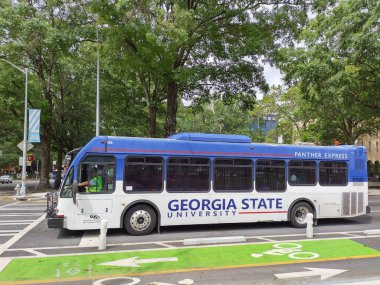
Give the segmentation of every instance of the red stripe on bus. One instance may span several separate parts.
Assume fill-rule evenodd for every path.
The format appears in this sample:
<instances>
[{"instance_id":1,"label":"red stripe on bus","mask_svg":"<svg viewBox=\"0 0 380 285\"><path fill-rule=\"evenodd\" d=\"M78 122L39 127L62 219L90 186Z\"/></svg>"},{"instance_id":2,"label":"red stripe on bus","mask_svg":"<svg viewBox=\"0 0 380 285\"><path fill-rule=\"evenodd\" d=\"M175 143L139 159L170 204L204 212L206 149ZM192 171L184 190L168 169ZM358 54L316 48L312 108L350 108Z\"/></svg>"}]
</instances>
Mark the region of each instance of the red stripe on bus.
<instances>
[{"instance_id":1,"label":"red stripe on bus","mask_svg":"<svg viewBox=\"0 0 380 285\"><path fill-rule=\"evenodd\" d=\"M261 214L276 213L286 213L289 211L252 211L250 212L239 212L239 214Z\"/></svg>"},{"instance_id":2,"label":"red stripe on bus","mask_svg":"<svg viewBox=\"0 0 380 285\"><path fill-rule=\"evenodd\" d=\"M290 154L280 154L260 153L238 152L215 152L197 151L189 152L191 151L179 150L146 150L138 149L116 148L109 148L108 146L107 151L119 152L134 153L151 153L180 154L184 154L195 155L193 154L202 155L231 155L248 156L252 156L285 157L294 157L294 155ZM104 148L93 148L90 150L95 151L103 151L106 149Z\"/></svg>"}]
</instances>

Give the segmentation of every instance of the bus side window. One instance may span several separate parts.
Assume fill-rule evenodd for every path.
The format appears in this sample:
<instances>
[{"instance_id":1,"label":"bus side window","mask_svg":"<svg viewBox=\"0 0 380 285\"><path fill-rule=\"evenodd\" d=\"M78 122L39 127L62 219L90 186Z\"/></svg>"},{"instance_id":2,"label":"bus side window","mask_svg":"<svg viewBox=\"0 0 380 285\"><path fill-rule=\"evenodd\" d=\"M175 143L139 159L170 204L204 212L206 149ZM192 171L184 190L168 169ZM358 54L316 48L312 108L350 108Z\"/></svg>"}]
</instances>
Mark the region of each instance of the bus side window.
<instances>
[{"instance_id":1,"label":"bus side window","mask_svg":"<svg viewBox=\"0 0 380 285\"><path fill-rule=\"evenodd\" d=\"M256 163L256 189L258 192L273 191L286 191L285 168L285 161L281 160L273 160L259 159Z\"/></svg>"},{"instance_id":2,"label":"bus side window","mask_svg":"<svg viewBox=\"0 0 380 285\"><path fill-rule=\"evenodd\" d=\"M125 166L124 187L124 192L159 192L163 190L163 171L164 161L162 157L153 157L149 156L145 157L128 156L126 160Z\"/></svg>"},{"instance_id":3,"label":"bus side window","mask_svg":"<svg viewBox=\"0 0 380 285\"><path fill-rule=\"evenodd\" d=\"M326 162L320 162L319 166L319 170L320 174L319 181L321 186L343 186L347 185L348 181L348 169L347 164L346 162L334 161L330 161Z\"/></svg>"}]
</instances>

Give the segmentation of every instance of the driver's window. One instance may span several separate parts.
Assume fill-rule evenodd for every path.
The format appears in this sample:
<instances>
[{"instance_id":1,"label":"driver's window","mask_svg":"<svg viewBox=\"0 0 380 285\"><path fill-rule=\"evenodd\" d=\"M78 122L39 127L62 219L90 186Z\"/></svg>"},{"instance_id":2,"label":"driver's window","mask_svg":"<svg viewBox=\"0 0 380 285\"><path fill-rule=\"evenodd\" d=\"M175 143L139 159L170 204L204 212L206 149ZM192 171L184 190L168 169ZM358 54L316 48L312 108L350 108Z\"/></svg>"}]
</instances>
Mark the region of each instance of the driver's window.
<instances>
[{"instance_id":1,"label":"driver's window","mask_svg":"<svg viewBox=\"0 0 380 285\"><path fill-rule=\"evenodd\" d=\"M60 197L63 198L72 198L73 196L73 181L74 167L72 167L69 171L65 178L65 180L61 189Z\"/></svg>"},{"instance_id":2,"label":"driver's window","mask_svg":"<svg viewBox=\"0 0 380 285\"><path fill-rule=\"evenodd\" d=\"M78 188L79 192L90 193L110 193L114 191L115 181L115 158L108 156L87 156L84 160L80 166L79 181Z\"/></svg>"}]
</instances>

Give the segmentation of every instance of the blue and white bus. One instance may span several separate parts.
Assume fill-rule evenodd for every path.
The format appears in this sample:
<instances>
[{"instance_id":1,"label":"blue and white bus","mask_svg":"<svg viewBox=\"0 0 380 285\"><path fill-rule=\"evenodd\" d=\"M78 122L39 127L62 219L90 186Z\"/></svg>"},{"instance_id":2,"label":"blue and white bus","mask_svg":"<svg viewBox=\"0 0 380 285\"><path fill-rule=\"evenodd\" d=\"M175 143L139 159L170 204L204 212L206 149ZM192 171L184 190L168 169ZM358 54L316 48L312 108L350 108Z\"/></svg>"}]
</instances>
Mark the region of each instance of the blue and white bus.
<instances>
[{"instance_id":1,"label":"blue and white bus","mask_svg":"<svg viewBox=\"0 0 380 285\"><path fill-rule=\"evenodd\" d=\"M164 139L100 136L94 138L81 149L72 162L58 193L58 201L48 215L48 226L76 230L99 229L101 219L107 219L109 228L124 228L130 235L145 235L162 226L231 223L250 223L262 221L289 221L294 227L306 227L306 214L313 212L315 219L324 218L351 217L369 213L368 200L368 181L366 165L366 147L349 145L337 146L283 145L252 143L248 136L190 133L179 133Z\"/></svg>"}]
</instances>

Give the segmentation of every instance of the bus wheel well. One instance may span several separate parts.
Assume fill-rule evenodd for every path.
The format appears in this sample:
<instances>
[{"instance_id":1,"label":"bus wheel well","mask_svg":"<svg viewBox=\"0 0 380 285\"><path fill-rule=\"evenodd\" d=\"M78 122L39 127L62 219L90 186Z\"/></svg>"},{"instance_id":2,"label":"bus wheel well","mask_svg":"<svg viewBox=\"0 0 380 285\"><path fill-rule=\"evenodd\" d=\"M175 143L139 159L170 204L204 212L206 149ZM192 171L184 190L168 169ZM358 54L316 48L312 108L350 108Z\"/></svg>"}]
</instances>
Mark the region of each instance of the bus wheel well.
<instances>
[{"instance_id":1,"label":"bus wheel well","mask_svg":"<svg viewBox=\"0 0 380 285\"><path fill-rule=\"evenodd\" d=\"M296 200L290 205L290 206L288 210L288 221L290 221L290 214L294 206L299 203L302 202L309 204L312 209L313 209L314 215L314 220L315 220L317 215L316 214L316 208L313 202L306 198L300 198Z\"/></svg>"},{"instance_id":2,"label":"bus wheel well","mask_svg":"<svg viewBox=\"0 0 380 285\"><path fill-rule=\"evenodd\" d=\"M151 202L146 200L139 200L131 203L126 206L121 215L120 223L120 227L123 228L124 226L124 219L129 209L134 206L141 205L145 205L151 207L154 211L157 216L157 221L156 228L158 231L159 233L161 220L161 215L159 210L157 206Z\"/></svg>"}]
</instances>

